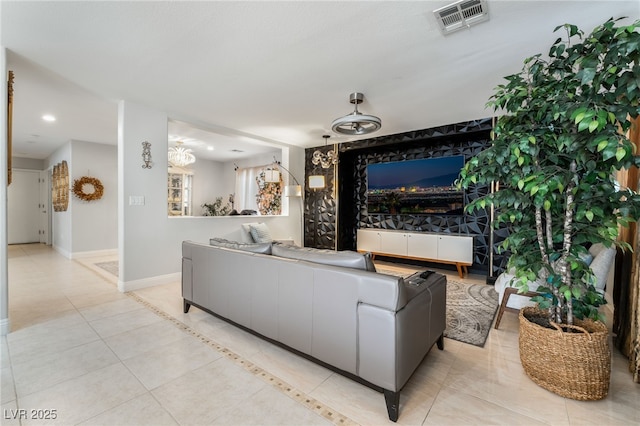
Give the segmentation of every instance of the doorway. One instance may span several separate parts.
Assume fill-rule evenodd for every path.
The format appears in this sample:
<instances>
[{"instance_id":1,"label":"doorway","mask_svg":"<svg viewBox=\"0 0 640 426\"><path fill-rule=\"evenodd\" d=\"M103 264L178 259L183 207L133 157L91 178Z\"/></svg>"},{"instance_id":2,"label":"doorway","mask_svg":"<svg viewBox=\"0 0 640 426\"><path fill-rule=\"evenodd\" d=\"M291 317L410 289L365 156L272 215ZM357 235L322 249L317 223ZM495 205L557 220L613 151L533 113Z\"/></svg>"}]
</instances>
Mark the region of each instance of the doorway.
<instances>
[{"instance_id":1,"label":"doorway","mask_svg":"<svg viewBox=\"0 0 640 426\"><path fill-rule=\"evenodd\" d=\"M30 170L14 169L12 182L7 191L7 217L8 223L7 236L8 244L40 243L42 234L44 231L41 227L41 216L43 210L48 210L47 206L42 207L41 196L41 192L40 171L34 170Z\"/></svg>"}]
</instances>

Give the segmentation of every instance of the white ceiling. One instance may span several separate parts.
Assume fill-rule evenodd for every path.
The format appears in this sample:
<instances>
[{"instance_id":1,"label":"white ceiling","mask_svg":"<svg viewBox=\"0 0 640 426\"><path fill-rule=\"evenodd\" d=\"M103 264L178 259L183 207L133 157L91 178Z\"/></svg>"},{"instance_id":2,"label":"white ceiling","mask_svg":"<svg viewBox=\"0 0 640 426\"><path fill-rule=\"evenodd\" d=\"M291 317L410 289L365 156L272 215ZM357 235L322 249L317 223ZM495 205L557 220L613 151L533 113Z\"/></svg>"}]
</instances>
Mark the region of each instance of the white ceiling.
<instances>
[{"instance_id":1,"label":"white ceiling","mask_svg":"<svg viewBox=\"0 0 640 426\"><path fill-rule=\"evenodd\" d=\"M218 2L214 1L126 2L0 1L1 25L0 44L7 48L8 68L15 71L13 138L15 156L43 159L64 143L74 140L117 144L117 102L124 99L167 112L170 118L215 132L214 139L234 146L251 139L306 147L324 145L322 134L329 133L331 121L354 110L347 97L356 90L366 95L359 111L382 118L382 130L365 137L332 136L331 143L404 132L490 116L492 112L483 106L503 76L519 71L524 57L544 52L559 35L552 30L565 22L576 24L587 32L610 17L640 18L640 1L487 1L491 20L446 36L440 33L432 11L452 1L386 2L343 1L329 2ZM47 112L57 117L56 123L44 123L40 117ZM194 137L208 144L206 133Z\"/></svg>"}]
</instances>

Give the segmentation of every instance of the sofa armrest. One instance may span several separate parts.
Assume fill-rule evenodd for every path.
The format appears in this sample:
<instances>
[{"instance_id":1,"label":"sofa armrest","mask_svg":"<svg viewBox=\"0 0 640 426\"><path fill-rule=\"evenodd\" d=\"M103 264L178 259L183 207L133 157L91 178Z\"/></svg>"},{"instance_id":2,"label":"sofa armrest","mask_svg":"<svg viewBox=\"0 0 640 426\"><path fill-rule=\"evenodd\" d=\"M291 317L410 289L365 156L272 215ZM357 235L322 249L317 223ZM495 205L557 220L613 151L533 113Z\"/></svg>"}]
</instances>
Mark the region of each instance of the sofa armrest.
<instances>
[{"instance_id":1,"label":"sofa armrest","mask_svg":"<svg viewBox=\"0 0 640 426\"><path fill-rule=\"evenodd\" d=\"M422 284L420 290L412 292L411 297L402 308L395 312L365 303L358 304L358 376L377 384L390 391L399 391L406 383L431 347L443 334L446 327L446 276L439 274L435 274L429 281Z\"/></svg>"},{"instance_id":2,"label":"sofa armrest","mask_svg":"<svg viewBox=\"0 0 640 426\"><path fill-rule=\"evenodd\" d=\"M407 296L404 287L404 281L402 277L397 277L365 271L356 271L363 276L359 281L358 290L358 298L359 302L394 312L403 308L407 302Z\"/></svg>"}]
</instances>

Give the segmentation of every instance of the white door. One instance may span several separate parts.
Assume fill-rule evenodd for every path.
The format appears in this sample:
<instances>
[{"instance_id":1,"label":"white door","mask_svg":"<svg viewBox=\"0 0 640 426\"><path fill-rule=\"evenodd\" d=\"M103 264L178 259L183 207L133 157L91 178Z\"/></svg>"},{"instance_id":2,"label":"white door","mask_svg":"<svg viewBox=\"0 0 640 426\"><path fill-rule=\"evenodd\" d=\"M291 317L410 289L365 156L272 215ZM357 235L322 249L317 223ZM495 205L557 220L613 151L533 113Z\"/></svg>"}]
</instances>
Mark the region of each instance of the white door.
<instances>
[{"instance_id":1,"label":"white door","mask_svg":"<svg viewBox=\"0 0 640 426\"><path fill-rule=\"evenodd\" d=\"M14 169L12 173L13 179L7 190L8 242L9 244L32 243L36 243L40 241L39 229L40 213L39 205L40 201L40 194L39 171L31 170L18 170Z\"/></svg>"}]
</instances>

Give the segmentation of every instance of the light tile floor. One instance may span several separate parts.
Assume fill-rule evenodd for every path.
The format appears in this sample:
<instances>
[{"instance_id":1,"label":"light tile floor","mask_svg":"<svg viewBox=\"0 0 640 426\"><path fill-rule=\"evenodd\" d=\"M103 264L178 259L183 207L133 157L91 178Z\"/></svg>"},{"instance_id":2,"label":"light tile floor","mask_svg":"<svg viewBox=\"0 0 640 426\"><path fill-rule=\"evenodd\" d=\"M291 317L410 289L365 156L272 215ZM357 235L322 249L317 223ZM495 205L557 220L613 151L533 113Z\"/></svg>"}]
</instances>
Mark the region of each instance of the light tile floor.
<instances>
[{"instance_id":1,"label":"light tile floor","mask_svg":"<svg viewBox=\"0 0 640 426\"><path fill-rule=\"evenodd\" d=\"M195 308L183 315L178 282L125 294L117 292L115 278L92 264L113 259L99 258L69 261L48 247L39 244L9 246L9 298L12 332L1 340L0 353L2 376L2 424L172 425L229 424L352 424L373 425L389 423L382 395L238 329ZM517 315L506 313L499 330L492 329L484 349L445 338L445 351L432 350L402 391L399 424L454 425L488 424L607 425L640 424L640 385L632 383L625 359L614 349L610 396L598 402L579 402L559 397L533 384L524 374L517 353ZM466 282L483 283L483 277L472 276ZM398 265L398 271L417 268ZM453 272L442 271L458 279Z\"/></svg>"}]
</instances>

